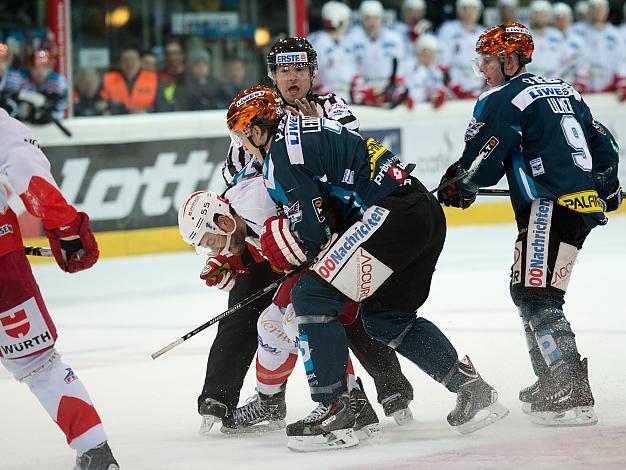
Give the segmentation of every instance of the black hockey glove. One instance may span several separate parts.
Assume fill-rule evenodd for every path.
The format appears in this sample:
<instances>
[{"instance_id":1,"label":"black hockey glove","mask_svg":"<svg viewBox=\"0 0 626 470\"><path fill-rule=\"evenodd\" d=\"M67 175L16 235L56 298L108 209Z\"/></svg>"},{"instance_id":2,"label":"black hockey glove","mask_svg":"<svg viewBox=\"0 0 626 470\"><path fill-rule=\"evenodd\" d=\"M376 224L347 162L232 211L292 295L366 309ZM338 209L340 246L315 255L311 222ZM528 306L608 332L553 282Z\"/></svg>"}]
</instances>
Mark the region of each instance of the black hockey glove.
<instances>
[{"instance_id":1,"label":"black hockey glove","mask_svg":"<svg viewBox=\"0 0 626 470\"><path fill-rule=\"evenodd\" d=\"M465 209L469 207L475 202L477 192L469 192L461 190L456 182L452 182L440 189L437 194L439 202L445 206L457 207L458 208ZM447 169L440 182L442 184L454 178L463 171L458 162L456 162Z\"/></svg>"},{"instance_id":2,"label":"black hockey glove","mask_svg":"<svg viewBox=\"0 0 626 470\"><path fill-rule=\"evenodd\" d=\"M611 212L617 210L621 206L622 200L623 195L621 186L618 186L616 190L610 193L599 192L600 200L603 207L603 212Z\"/></svg>"}]
</instances>

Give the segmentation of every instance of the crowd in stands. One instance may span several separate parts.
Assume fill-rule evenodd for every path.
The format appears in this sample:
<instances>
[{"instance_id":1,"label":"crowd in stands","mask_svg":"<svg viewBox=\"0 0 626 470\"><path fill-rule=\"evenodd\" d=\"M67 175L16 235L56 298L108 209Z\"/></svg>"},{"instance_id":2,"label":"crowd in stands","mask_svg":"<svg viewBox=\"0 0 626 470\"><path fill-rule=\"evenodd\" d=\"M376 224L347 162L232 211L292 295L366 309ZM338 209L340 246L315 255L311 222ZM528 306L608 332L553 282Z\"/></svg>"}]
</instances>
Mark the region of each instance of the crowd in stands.
<instances>
[{"instance_id":1,"label":"crowd in stands","mask_svg":"<svg viewBox=\"0 0 626 470\"><path fill-rule=\"evenodd\" d=\"M389 14L379 0L363 0L356 11L339 1L326 1L321 10L323 29L309 34L308 38L317 52L319 68L314 84L316 93L334 92L350 103L391 108L400 105L411 108L415 103L430 102L436 109L450 99L473 99L486 89L485 81L475 71L472 61L477 38L489 25L479 23L484 16L482 0L456 0L456 19L446 21L434 28L425 0L404 0L396 22L388 22ZM186 48L177 38L165 42L162 64L152 50L142 51L134 47L123 47L113 68L108 71L85 68L74 72L74 90L69 91L65 78L53 71L54 54L44 48L35 50L19 69L11 67L11 54L6 44L0 43L0 101L2 106L20 119L35 123L44 123L63 118L71 98L75 116L117 115L152 112L224 109L239 91L252 84L244 61L237 57L226 57L219 77L213 73L210 53L200 42ZM528 71L550 78L562 78L584 93L615 92L621 101L626 100L626 21L619 27L608 22L609 4L607 0L578 1L573 9L566 3L534 0L522 9L516 0L496 0L497 23L526 20L533 35L535 50Z\"/></svg>"},{"instance_id":2,"label":"crowd in stands","mask_svg":"<svg viewBox=\"0 0 626 470\"><path fill-rule=\"evenodd\" d=\"M385 25L385 9L379 0L363 0L355 13L341 2L329 1L322 8L323 30L312 33L309 38L319 55L320 71L315 82L318 92L333 92L356 104L392 107L402 104L412 107L415 102L430 102L437 108L449 99L477 98L486 88L484 80L474 70L472 60L477 39L489 26L479 22L483 12L482 0L456 0L456 19L445 21L435 31L429 18L425 0L404 0L398 23ZM566 3L535 0L522 10L516 0L497 0L498 24L527 18L535 44L534 60L526 67L530 72L550 78L562 78L584 93L615 92L621 101L626 100L626 22L618 27L608 22L609 4L607 0L592 0L576 3L575 11Z\"/></svg>"}]
</instances>

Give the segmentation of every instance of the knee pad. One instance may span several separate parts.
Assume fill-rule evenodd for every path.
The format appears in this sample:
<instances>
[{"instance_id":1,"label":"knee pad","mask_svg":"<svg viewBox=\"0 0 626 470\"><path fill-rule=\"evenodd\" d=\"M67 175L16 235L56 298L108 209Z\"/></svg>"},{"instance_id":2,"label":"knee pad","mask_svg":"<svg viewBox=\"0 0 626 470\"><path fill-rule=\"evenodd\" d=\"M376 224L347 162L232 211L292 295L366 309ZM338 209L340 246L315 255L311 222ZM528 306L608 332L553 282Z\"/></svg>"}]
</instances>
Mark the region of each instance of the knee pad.
<instances>
[{"instance_id":1,"label":"knee pad","mask_svg":"<svg viewBox=\"0 0 626 470\"><path fill-rule=\"evenodd\" d=\"M401 316L395 315L387 315L386 312L376 312L378 313L367 315L363 315L362 319L365 331L375 339L384 343L395 349L401 342L413 325L414 315L406 315Z\"/></svg>"},{"instance_id":2,"label":"knee pad","mask_svg":"<svg viewBox=\"0 0 626 470\"><path fill-rule=\"evenodd\" d=\"M5 367L14 377L17 381L22 382L38 374L46 368L51 367L54 363L60 359L60 355L54 347L38 354L24 358L18 359L8 359L2 358L2 362Z\"/></svg>"},{"instance_id":3,"label":"knee pad","mask_svg":"<svg viewBox=\"0 0 626 470\"><path fill-rule=\"evenodd\" d=\"M297 353L294 343L285 331L283 327L283 309L272 303L261 314L257 322L257 331L259 346L264 349L273 353L276 353L284 351L290 353Z\"/></svg>"},{"instance_id":4,"label":"knee pad","mask_svg":"<svg viewBox=\"0 0 626 470\"><path fill-rule=\"evenodd\" d=\"M290 304L285 310L282 320L283 328L286 334L295 346L297 347L298 343L298 335L299 337L298 325L295 310L292 304Z\"/></svg>"},{"instance_id":5,"label":"knee pad","mask_svg":"<svg viewBox=\"0 0 626 470\"><path fill-rule=\"evenodd\" d=\"M336 318L343 313L343 305L345 300L341 294L333 288L312 274L305 274L300 277L293 287L291 293L291 301L297 317L305 317L309 316L322 317L331 317ZM299 318L298 322L303 322Z\"/></svg>"}]
</instances>

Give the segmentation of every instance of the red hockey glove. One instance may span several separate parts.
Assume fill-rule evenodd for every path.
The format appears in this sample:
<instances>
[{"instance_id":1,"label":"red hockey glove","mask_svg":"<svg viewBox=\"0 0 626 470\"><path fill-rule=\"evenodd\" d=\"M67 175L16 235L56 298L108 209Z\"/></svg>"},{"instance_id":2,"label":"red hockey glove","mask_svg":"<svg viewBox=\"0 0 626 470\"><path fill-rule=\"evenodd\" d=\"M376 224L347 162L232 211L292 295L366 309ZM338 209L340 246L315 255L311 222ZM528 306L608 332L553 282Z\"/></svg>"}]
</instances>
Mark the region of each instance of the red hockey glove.
<instances>
[{"instance_id":1,"label":"red hockey glove","mask_svg":"<svg viewBox=\"0 0 626 470\"><path fill-rule=\"evenodd\" d=\"M432 93L429 99L429 100L434 108L434 109L438 109L439 108L445 103L447 99L447 95L445 91L446 90L440 89Z\"/></svg>"},{"instance_id":2,"label":"red hockey glove","mask_svg":"<svg viewBox=\"0 0 626 470\"><path fill-rule=\"evenodd\" d=\"M207 286L216 287L221 290L230 291L235 283L235 279L238 273L248 272L243 265L239 256L229 256L219 255L214 257L209 257L200 275L200 279L204 280Z\"/></svg>"},{"instance_id":3,"label":"red hockey glove","mask_svg":"<svg viewBox=\"0 0 626 470\"><path fill-rule=\"evenodd\" d=\"M52 252L58 265L63 271L71 273L87 269L94 265L98 259L99 255L98 245L89 225L89 219L86 213L82 212L78 212L77 217L71 222L65 226L54 229L44 230L49 240Z\"/></svg>"},{"instance_id":4,"label":"red hockey glove","mask_svg":"<svg viewBox=\"0 0 626 470\"><path fill-rule=\"evenodd\" d=\"M440 203L446 206L450 206L465 209L469 207L476 200L476 192L469 193L465 193L461 191L456 182L448 184L438 191L437 196ZM458 175L459 171L459 163L456 162L450 166L442 178L440 184L449 181Z\"/></svg>"},{"instance_id":5,"label":"red hockey glove","mask_svg":"<svg viewBox=\"0 0 626 470\"><path fill-rule=\"evenodd\" d=\"M294 267L306 262L306 255L303 248L294 235L289 226L288 219L284 216L272 216L265 222L260 239L263 256L272 264L286 271L292 271Z\"/></svg>"}]
</instances>

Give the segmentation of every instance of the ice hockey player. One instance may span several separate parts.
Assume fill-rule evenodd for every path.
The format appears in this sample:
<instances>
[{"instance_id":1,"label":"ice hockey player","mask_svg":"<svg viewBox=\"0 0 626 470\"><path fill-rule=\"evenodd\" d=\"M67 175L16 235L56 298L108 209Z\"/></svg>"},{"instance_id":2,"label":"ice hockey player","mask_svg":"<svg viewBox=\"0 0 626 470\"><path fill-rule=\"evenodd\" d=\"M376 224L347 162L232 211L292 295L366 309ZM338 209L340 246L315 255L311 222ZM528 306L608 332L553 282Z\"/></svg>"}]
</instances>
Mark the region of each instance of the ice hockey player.
<instances>
[{"instance_id":1,"label":"ice hockey player","mask_svg":"<svg viewBox=\"0 0 626 470\"><path fill-rule=\"evenodd\" d=\"M494 185L506 174L518 228L510 286L511 294L521 317L537 382L520 392L520 400L530 406L534 422L547 425L583 425L596 423L593 398L588 379L587 359L581 360L572 329L563 312L564 297L578 253L592 228L606 223L605 212L617 209L621 201L621 190L617 176L618 159L617 148L607 130L593 119L591 112L578 92L564 81L537 76L526 72L525 65L532 60L533 40L527 28L520 23L506 23L487 30L481 36L476 47L479 58L479 68L492 88L479 97L465 135L466 146L461 158L446 171L442 181L461 176L460 180L439 191L438 198L447 206L466 208L474 202L478 188Z\"/></svg>"},{"instance_id":2,"label":"ice hockey player","mask_svg":"<svg viewBox=\"0 0 626 470\"><path fill-rule=\"evenodd\" d=\"M245 375L254 356L257 342L256 323L259 316L270 304L273 292L248 305L240 314L221 320L209 355L203 389L198 399L198 412L202 416L201 433L207 433L214 423L236 407ZM316 52L305 38L292 37L281 40L274 44L267 57L268 73L285 104L306 115L322 116L335 120L351 130L357 131L360 123L342 99L333 94L317 95L311 93L314 78L318 68ZM382 404L386 416L392 416L400 424L410 420L412 415L408 406L413 397L412 387L402 372L394 351L369 337L365 332L361 320L357 319L352 325L347 326L347 332L353 353L375 381L378 400ZM248 267L249 275L239 277L229 293L228 306L232 306L276 280L278 276L266 261L254 262L248 251L244 251L243 260ZM260 163L240 145L231 144L223 170L223 176L228 186L232 186L241 180L261 173Z\"/></svg>"},{"instance_id":3,"label":"ice hockey player","mask_svg":"<svg viewBox=\"0 0 626 470\"><path fill-rule=\"evenodd\" d=\"M345 100L349 100L351 83L356 73L356 65L353 54L351 54L346 43L346 33L349 29L352 12L346 4L338 1L331 1L324 3L321 12L324 29L311 33L308 37L310 44L317 53L318 69L314 79L315 94L325 95L332 92Z\"/></svg>"},{"instance_id":4,"label":"ice hockey player","mask_svg":"<svg viewBox=\"0 0 626 470\"><path fill-rule=\"evenodd\" d=\"M228 190L223 198L212 192L200 191L192 194L181 207L179 213L179 226L181 234L188 243L200 248L229 254L209 258L203 277L208 283L226 291L234 285L245 271L239 257L246 250L260 255L259 236L265 221L276 214L276 207L266 191L261 175L240 182ZM258 342L256 366L257 388L258 394L242 406L223 417L221 431L227 434L261 432L281 429L285 427L286 408L285 397L286 382L295 367L298 354L298 334L294 311L290 299L290 292L296 276L282 283L272 302L260 315L257 324ZM378 419L362 388L360 381L355 376L350 361L347 370L347 382L357 419L355 429L368 437L378 434ZM356 305L346 305L345 312L340 318L343 324L351 324L356 318Z\"/></svg>"},{"instance_id":5,"label":"ice hockey player","mask_svg":"<svg viewBox=\"0 0 626 470\"><path fill-rule=\"evenodd\" d=\"M80 378L61 358L55 347L57 332L27 260L16 215L8 205L5 187L0 183L0 362L19 381L26 384L64 434L70 447L77 452L76 469L81 470L114 470L119 468L111 452L102 423ZM89 217L68 204L59 190L50 172L50 165L28 128L0 109L0 175L5 176L14 192L19 195L28 213L41 218L56 262L63 271L72 273L87 269L95 264L99 255L98 246L89 225Z\"/></svg>"},{"instance_id":6,"label":"ice hockey player","mask_svg":"<svg viewBox=\"0 0 626 470\"><path fill-rule=\"evenodd\" d=\"M410 173L414 165L402 165L396 156L372 139L366 143L359 135L330 120L286 114L276 102L277 94L267 86L243 91L233 100L226 115L232 139L240 142L263 163L263 178L271 198L283 208L285 215L272 217L265 222L261 242L263 254L274 264L286 270L316 258L317 262L298 279L291 292L291 299L297 316L300 346L305 361L312 399L325 407L319 415L315 413L287 428L290 448L304 451L348 447L359 444L353 432L355 421L344 379L348 354L344 330L337 318L348 300L359 302L359 312L368 333L408 358L457 395L457 406L448 416L448 422L462 432L471 432L504 417L509 411L497 402L497 392L481 378L467 357L459 361L456 351L440 330L426 319L416 317L415 311L427 298L434 268L445 238L445 218L437 201ZM488 410L481 419L474 419L479 410Z\"/></svg>"}]
</instances>

